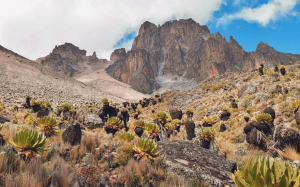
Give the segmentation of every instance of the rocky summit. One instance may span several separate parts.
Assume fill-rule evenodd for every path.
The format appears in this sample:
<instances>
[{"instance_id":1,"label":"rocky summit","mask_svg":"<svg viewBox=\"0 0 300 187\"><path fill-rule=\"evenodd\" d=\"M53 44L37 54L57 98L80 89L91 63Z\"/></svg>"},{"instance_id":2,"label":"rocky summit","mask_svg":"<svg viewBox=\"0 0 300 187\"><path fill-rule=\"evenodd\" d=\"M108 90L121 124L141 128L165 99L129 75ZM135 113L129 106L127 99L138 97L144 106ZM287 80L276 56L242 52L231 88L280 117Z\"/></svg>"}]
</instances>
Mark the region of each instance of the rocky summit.
<instances>
[{"instance_id":1,"label":"rocky summit","mask_svg":"<svg viewBox=\"0 0 300 187\"><path fill-rule=\"evenodd\" d=\"M111 58L115 63L106 69L107 73L116 79L131 85L135 89L144 93L151 93L159 88L184 88L184 84L196 85L199 82L206 79L225 72L231 72L258 68L259 63L263 62L267 68L276 65L294 63L300 60L300 55L296 55L278 52L272 47L262 42L258 44L255 52L246 52L231 35L228 43L220 33L212 34L207 26L199 24L190 18L186 20L179 20L169 21L160 26L147 21L141 25L138 35L134 40L131 50L126 53L124 49L117 49L112 53Z\"/></svg>"},{"instance_id":2,"label":"rocky summit","mask_svg":"<svg viewBox=\"0 0 300 187\"><path fill-rule=\"evenodd\" d=\"M90 56L86 56L87 51L86 50L82 50L78 47L70 43L66 43L64 44L59 46L55 46L55 47L50 54L45 57L39 58L35 61L38 63L54 71L59 72L60 72L71 77L72 77L82 72L85 68L84 63L90 64L97 63L105 63L108 61L105 59L98 59L95 52Z\"/></svg>"}]
</instances>

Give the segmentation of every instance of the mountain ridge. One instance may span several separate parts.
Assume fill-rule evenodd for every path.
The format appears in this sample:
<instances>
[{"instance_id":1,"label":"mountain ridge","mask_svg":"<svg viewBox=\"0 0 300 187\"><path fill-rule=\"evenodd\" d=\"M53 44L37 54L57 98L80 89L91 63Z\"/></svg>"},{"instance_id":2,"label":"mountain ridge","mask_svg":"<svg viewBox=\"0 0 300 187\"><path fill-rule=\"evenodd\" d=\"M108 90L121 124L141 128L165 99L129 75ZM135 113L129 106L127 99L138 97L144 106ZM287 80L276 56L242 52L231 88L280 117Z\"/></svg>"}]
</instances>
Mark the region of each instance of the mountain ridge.
<instances>
[{"instance_id":1,"label":"mountain ridge","mask_svg":"<svg viewBox=\"0 0 300 187\"><path fill-rule=\"evenodd\" d=\"M287 53L282 53L277 51L272 47L262 42L259 43L255 52L246 52L240 44L231 36L228 43L220 33L212 34L206 25L201 25L191 19L170 21L158 26L148 21L144 22L139 29L138 35L134 40L131 50L124 54L111 65L106 70L109 75L125 83L129 84L139 91L149 94L161 87L164 87L164 82L158 83L157 79L164 76L173 77L170 79L186 81L189 80L194 80L199 83L200 81L228 71L239 71L257 68L260 62L264 63L266 67L271 67L276 65L287 64L290 62L294 63L300 60L300 55ZM134 72L128 70L129 67L136 67ZM111 55L116 56L116 49ZM141 55L130 55L132 52ZM145 52L136 52L143 50ZM164 78L159 79L164 81ZM173 85L176 85L176 80Z\"/></svg>"}]
</instances>

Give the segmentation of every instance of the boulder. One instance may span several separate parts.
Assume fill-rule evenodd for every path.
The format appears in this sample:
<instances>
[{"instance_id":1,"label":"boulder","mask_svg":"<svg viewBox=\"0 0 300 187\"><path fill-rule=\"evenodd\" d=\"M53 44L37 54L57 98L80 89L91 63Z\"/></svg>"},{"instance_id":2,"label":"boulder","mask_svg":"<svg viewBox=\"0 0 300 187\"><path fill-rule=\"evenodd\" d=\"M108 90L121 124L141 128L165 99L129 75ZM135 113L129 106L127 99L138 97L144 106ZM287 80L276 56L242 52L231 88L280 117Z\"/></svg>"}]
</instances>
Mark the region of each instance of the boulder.
<instances>
[{"instance_id":1,"label":"boulder","mask_svg":"<svg viewBox=\"0 0 300 187\"><path fill-rule=\"evenodd\" d=\"M231 107L234 108L238 108L238 106L236 102L231 102Z\"/></svg>"},{"instance_id":2,"label":"boulder","mask_svg":"<svg viewBox=\"0 0 300 187\"><path fill-rule=\"evenodd\" d=\"M89 127L89 129L102 128L104 126L104 122L102 120L98 115L94 114L89 114L85 117L85 121L84 122L88 129Z\"/></svg>"},{"instance_id":3,"label":"boulder","mask_svg":"<svg viewBox=\"0 0 300 187\"><path fill-rule=\"evenodd\" d=\"M37 117L40 118L47 116L49 116L51 109L47 107L45 108L40 108L42 109L37 112Z\"/></svg>"},{"instance_id":4,"label":"boulder","mask_svg":"<svg viewBox=\"0 0 300 187\"><path fill-rule=\"evenodd\" d=\"M78 121L74 120L75 121L72 121L64 131L62 135L62 138L65 143L70 143L68 144L73 145L80 144L82 135L81 129L80 125Z\"/></svg>"},{"instance_id":5,"label":"boulder","mask_svg":"<svg viewBox=\"0 0 300 187\"><path fill-rule=\"evenodd\" d=\"M170 109L169 112L172 119L177 119L181 120L182 118L183 113L182 110L178 109Z\"/></svg>"},{"instance_id":6,"label":"boulder","mask_svg":"<svg viewBox=\"0 0 300 187\"><path fill-rule=\"evenodd\" d=\"M244 133L246 133L246 134L250 132L252 129L253 128L257 125L257 122L256 121L252 121L248 123L244 126Z\"/></svg>"},{"instance_id":7,"label":"boulder","mask_svg":"<svg viewBox=\"0 0 300 187\"><path fill-rule=\"evenodd\" d=\"M275 137L274 138L276 143L276 147L282 150L284 149L286 145L290 145L295 146L298 152L300 152L300 134L296 131L293 129L286 127L282 125L279 125L275 127L274 133Z\"/></svg>"},{"instance_id":8,"label":"boulder","mask_svg":"<svg viewBox=\"0 0 300 187\"><path fill-rule=\"evenodd\" d=\"M194 143L189 141L177 140L171 141L158 142L158 148L160 152L160 156L166 160L166 165L168 170L175 172L180 175L186 178L191 178L195 177L201 181L202 181L213 187L227 185L234 186L234 182L232 180L231 175L236 169L236 163L227 159L224 157L211 150L202 148L198 145Z\"/></svg>"},{"instance_id":9,"label":"boulder","mask_svg":"<svg viewBox=\"0 0 300 187\"><path fill-rule=\"evenodd\" d=\"M231 113L230 113L227 111L222 111L220 115L220 119L224 121L227 121L230 117Z\"/></svg>"},{"instance_id":10,"label":"boulder","mask_svg":"<svg viewBox=\"0 0 300 187\"><path fill-rule=\"evenodd\" d=\"M247 123L249 121L250 117L246 115L245 117L244 115L244 119Z\"/></svg>"},{"instance_id":11,"label":"boulder","mask_svg":"<svg viewBox=\"0 0 300 187\"><path fill-rule=\"evenodd\" d=\"M104 187L106 186L105 181L102 174L101 175L100 169L94 166L90 165L82 167L80 167L77 171L77 180L80 187Z\"/></svg>"},{"instance_id":12,"label":"boulder","mask_svg":"<svg viewBox=\"0 0 300 187\"><path fill-rule=\"evenodd\" d=\"M227 128L225 124L223 122L220 127L220 128L219 132L223 132L227 130Z\"/></svg>"}]
</instances>

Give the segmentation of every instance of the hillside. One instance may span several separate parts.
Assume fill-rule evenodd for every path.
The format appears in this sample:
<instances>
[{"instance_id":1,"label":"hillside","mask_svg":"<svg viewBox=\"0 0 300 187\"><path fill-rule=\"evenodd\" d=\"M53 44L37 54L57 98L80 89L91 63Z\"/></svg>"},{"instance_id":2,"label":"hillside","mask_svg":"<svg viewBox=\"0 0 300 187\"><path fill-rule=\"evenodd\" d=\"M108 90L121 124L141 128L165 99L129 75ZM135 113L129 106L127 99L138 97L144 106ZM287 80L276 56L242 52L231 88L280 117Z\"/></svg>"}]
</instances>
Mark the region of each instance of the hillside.
<instances>
[{"instance_id":1,"label":"hillside","mask_svg":"<svg viewBox=\"0 0 300 187\"><path fill-rule=\"evenodd\" d=\"M131 50L126 53L124 49L117 49L112 54L114 64L106 68L107 73L116 79L128 84L138 91L149 94L161 87L168 89L184 87L184 82L189 81L190 88L202 81L215 75L227 72L234 72L258 68L259 63L263 62L267 68L273 67L276 65L294 63L300 60L300 55L296 55L278 52L272 47L262 42L258 44L255 52L246 52L231 35L229 42L219 33L212 34L207 26L199 24L191 19L170 21L158 26L147 21L141 25L138 35L134 40Z\"/></svg>"},{"instance_id":2,"label":"hillside","mask_svg":"<svg viewBox=\"0 0 300 187\"><path fill-rule=\"evenodd\" d=\"M107 93L88 86L67 76L54 72L42 66L0 46L0 96L0 100L8 104L17 104L19 105L24 102L25 96L29 95L33 97L33 99L44 99L49 101L56 105L68 102L73 104L88 103L92 102L95 103L99 103L102 98L106 97L115 102L124 100L125 99Z\"/></svg>"}]
</instances>

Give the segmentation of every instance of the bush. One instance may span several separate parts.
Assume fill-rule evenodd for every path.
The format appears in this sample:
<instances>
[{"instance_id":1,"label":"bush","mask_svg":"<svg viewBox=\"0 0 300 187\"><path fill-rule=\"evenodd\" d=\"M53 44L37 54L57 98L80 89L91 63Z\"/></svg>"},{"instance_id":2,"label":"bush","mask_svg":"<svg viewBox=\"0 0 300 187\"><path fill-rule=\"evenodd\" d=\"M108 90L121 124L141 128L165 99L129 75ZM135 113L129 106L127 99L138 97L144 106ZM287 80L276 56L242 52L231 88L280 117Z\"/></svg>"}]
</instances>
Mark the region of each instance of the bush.
<instances>
[{"instance_id":1,"label":"bush","mask_svg":"<svg viewBox=\"0 0 300 187\"><path fill-rule=\"evenodd\" d=\"M300 99L298 100L296 100L292 102L291 106L294 111L298 106L299 108L300 105Z\"/></svg>"},{"instance_id":2,"label":"bush","mask_svg":"<svg viewBox=\"0 0 300 187\"><path fill-rule=\"evenodd\" d=\"M146 157L148 159L152 159L157 156L158 156L159 152L157 148L157 145L155 141L150 139L144 138L142 138L138 140L134 146L133 149L135 152L134 158L135 156L138 160L144 157Z\"/></svg>"},{"instance_id":3,"label":"bush","mask_svg":"<svg viewBox=\"0 0 300 187\"><path fill-rule=\"evenodd\" d=\"M211 90L213 92L214 92L226 86L226 84L227 83L223 82L217 85L212 87Z\"/></svg>"},{"instance_id":4,"label":"bush","mask_svg":"<svg viewBox=\"0 0 300 187\"><path fill-rule=\"evenodd\" d=\"M257 157L255 158L250 158L247 164L244 165L232 174L232 178L235 183L238 187L242 187L246 186L250 187L267 186L287 186L285 187L292 186L299 186L299 172L297 166L293 169L290 163L286 161L280 161L275 158L265 157Z\"/></svg>"},{"instance_id":5,"label":"bush","mask_svg":"<svg viewBox=\"0 0 300 187\"><path fill-rule=\"evenodd\" d=\"M218 117L215 116L211 118L205 118L201 120L201 122L202 124L206 122L206 123L211 124L215 123L217 121Z\"/></svg>"},{"instance_id":6,"label":"bush","mask_svg":"<svg viewBox=\"0 0 300 187\"><path fill-rule=\"evenodd\" d=\"M166 124L164 123L168 123L167 122L170 118L167 114L166 112L157 112L153 117L154 121L155 119L159 119L162 123Z\"/></svg>"},{"instance_id":7,"label":"bush","mask_svg":"<svg viewBox=\"0 0 300 187\"><path fill-rule=\"evenodd\" d=\"M239 109L240 107L247 108L252 106L252 100L248 98L244 98L239 104Z\"/></svg>"},{"instance_id":8,"label":"bush","mask_svg":"<svg viewBox=\"0 0 300 187\"><path fill-rule=\"evenodd\" d=\"M215 133L215 129L210 127L202 127L199 134L202 138L207 139L213 139Z\"/></svg>"},{"instance_id":9,"label":"bush","mask_svg":"<svg viewBox=\"0 0 300 187\"><path fill-rule=\"evenodd\" d=\"M51 117L46 116L46 117L41 118L38 122L38 124L41 129L41 130L47 137L53 135L55 133L55 129L54 129L57 124L58 123L56 119Z\"/></svg>"},{"instance_id":10,"label":"bush","mask_svg":"<svg viewBox=\"0 0 300 187\"><path fill-rule=\"evenodd\" d=\"M135 137L135 134L131 133L124 132L126 133L122 133L120 137L120 139L125 141L129 142L135 139L136 135Z\"/></svg>"},{"instance_id":11,"label":"bush","mask_svg":"<svg viewBox=\"0 0 300 187\"><path fill-rule=\"evenodd\" d=\"M158 125L154 123L148 123L146 124L145 125L144 130L144 134L148 137L154 138L153 137L159 136L159 132L160 132Z\"/></svg>"},{"instance_id":12,"label":"bush","mask_svg":"<svg viewBox=\"0 0 300 187\"><path fill-rule=\"evenodd\" d=\"M173 125L177 124L181 124L181 120L177 119L175 119L171 121L171 124L175 124Z\"/></svg>"},{"instance_id":13,"label":"bush","mask_svg":"<svg viewBox=\"0 0 300 187\"><path fill-rule=\"evenodd\" d=\"M71 109L71 105L67 103L64 104L59 106L60 109L64 111L70 111Z\"/></svg>"},{"instance_id":14,"label":"bush","mask_svg":"<svg viewBox=\"0 0 300 187\"><path fill-rule=\"evenodd\" d=\"M262 113L263 114L259 114L257 117L256 115L256 121L260 123L262 122L270 124L272 123L272 119L273 120L271 115L266 113Z\"/></svg>"},{"instance_id":15,"label":"bush","mask_svg":"<svg viewBox=\"0 0 300 187\"><path fill-rule=\"evenodd\" d=\"M173 124L169 123L168 123L166 124L165 125L165 129L169 131L171 131L175 129L175 126Z\"/></svg>"},{"instance_id":16,"label":"bush","mask_svg":"<svg viewBox=\"0 0 300 187\"><path fill-rule=\"evenodd\" d=\"M207 90L211 88L212 86L210 84L206 83L202 86L202 90Z\"/></svg>"},{"instance_id":17,"label":"bush","mask_svg":"<svg viewBox=\"0 0 300 187\"><path fill-rule=\"evenodd\" d=\"M46 138L43 134L36 131L30 130L22 130L21 132L15 135L12 142L9 143L15 148L15 150L21 153L41 153L45 150L46 142L47 144Z\"/></svg>"},{"instance_id":18,"label":"bush","mask_svg":"<svg viewBox=\"0 0 300 187\"><path fill-rule=\"evenodd\" d=\"M120 129L122 126L121 120L117 117L110 117L106 123L105 125L107 126L114 127Z\"/></svg>"},{"instance_id":19,"label":"bush","mask_svg":"<svg viewBox=\"0 0 300 187\"><path fill-rule=\"evenodd\" d=\"M136 120L138 121L134 121L133 125L136 127L144 127L145 126L145 122L141 120Z\"/></svg>"},{"instance_id":20,"label":"bush","mask_svg":"<svg viewBox=\"0 0 300 187\"><path fill-rule=\"evenodd\" d=\"M284 65L280 65L279 68L280 69L285 69L285 66Z\"/></svg>"}]
</instances>

